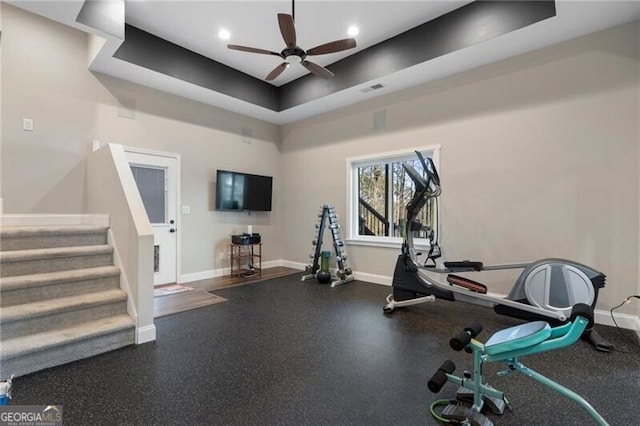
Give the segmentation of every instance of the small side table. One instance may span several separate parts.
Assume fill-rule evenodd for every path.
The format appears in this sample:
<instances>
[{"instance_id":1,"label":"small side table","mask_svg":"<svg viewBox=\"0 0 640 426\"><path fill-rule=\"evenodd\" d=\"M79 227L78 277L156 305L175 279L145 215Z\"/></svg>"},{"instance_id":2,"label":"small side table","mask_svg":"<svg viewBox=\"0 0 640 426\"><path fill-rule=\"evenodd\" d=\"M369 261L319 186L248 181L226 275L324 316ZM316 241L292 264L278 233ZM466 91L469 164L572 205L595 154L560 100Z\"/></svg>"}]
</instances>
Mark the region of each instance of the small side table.
<instances>
[{"instance_id":1,"label":"small side table","mask_svg":"<svg viewBox=\"0 0 640 426\"><path fill-rule=\"evenodd\" d=\"M261 275L261 261L262 243L256 244L230 244L230 261L231 277L246 277L256 275Z\"/></svg>"}]
</instances>

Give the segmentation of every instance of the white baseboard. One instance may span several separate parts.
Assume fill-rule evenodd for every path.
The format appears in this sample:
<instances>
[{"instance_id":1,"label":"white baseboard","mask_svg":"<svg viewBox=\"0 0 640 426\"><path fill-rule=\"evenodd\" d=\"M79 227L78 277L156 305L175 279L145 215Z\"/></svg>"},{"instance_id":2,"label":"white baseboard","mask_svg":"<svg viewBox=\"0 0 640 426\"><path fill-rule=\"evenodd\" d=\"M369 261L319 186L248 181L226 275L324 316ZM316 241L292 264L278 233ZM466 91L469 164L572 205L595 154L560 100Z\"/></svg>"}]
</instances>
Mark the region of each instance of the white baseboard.
<instances>
[{"instance_id":1,"label":"white baseboard","mask_svg":"<svg viewBox=\"0 0 640 426\"><path fill-rule=\"evenodd\" d=\"M391 286L392 281L392 277L380 275L365 273L358 272L354 272L353 275L356 280L358 280L381 285ZM287 267L304 271L308 265L304 263L283 260L279 266ZM334 267L331 272L335 273L337 271Z\"/></svg>"},{"instance_id":2,"label":"white baseboard","mask_svg":"<svg viewBox=\"0 0 640 426\"><path fill-rule=\"evenodd\" d=\"M154 324L142 327L138 327L136 330L135 343L137 344L141 344L157 340L156 339L156 328Z\"/></svg>"},{"instance_id":3,"label":"white baseboard","mask_svg":"<svg viewBox=\"0 0 640 426\"><path fill-rule=\"evenodd\" d=\"M181 275L179 282L184 283L223 276L231 274L229 267L213 270ZM387 276L354 271L353 275L356 280L367 282L380 285L392 286L392 276ZM640 317L624 314L614 314L618 327L636 331L640 338ZM274 260L276 261L263 262L263 268L267 268L281 266L304 271L307 265L304 263L285 260ZM615 326L608 311L598 310L594 310L594 319L596 324L611 326ZM492 296L499 297L506 297L506 295L498 294L492 294Z\"/></svg>"},{"instance_id":4,"label":"white baseboard","mask_svg":"<svg viewBox=\"0 0 640 426\"><path fill-rule=\"evenodd\" d=\"M262 268L265 269L269 268L285 266L282 260L273 260L275 261L270 261L262 262Z\"/></svg>"},{"instance_id":5,"label":"white baseboard","mask_svg":"<svg viewBox=\"0 0 640 426\"><path fill-rule=\"evenodd\" d=\"M380 275L361 272L353 271L353 275L356 280L363 281L376 284L388 286L392 286L392 277Z\"/></svg>"},{"instance_id":6,"label":"white baseboard","mask_svg":"<svg viewBox=\"0 0 640 426\"><path fill-rule=\"evenodd\" d=\"M178 278L178 283L187 283L201 280L210 279L227 275L231 272L229 268L222 268L220 269L203 271L194 273L181 274Z\"/></svg>"},{"instance_id":7,"label":"white baseboard","mask_svg":"<svg viewBox=\"0 0 640 426\"><path fill-rule=\"evenodd\" d=\"M626 314L614 314L615 320L620 328L622 328L636 331L640 338L640 317ZM354 276L357 280L390 286L392 285L392 277L358 272L354 272ZM595 309L594 312L594 320L596 324L611 326L615 326L609 311L599 310ZM489 295L498 298L504 298L508 295L493 293L486 293Z\"/></svg>"},{"instance_id":8,"label":"white baseboard","mask_svg":"<svg viewBox=\"0 0 640 426\"><path fill-rule=\"evenodd\" d=\"M286 260L280 260L280 265L277 266L279 266L286 267L299 270L304 271L307 265L307 264L299 262L288 261Z\"/></svg>"},{"instance_id":9,"label":"white baseboard","mask_svg":"<svg viewBox=\"0 0 640 426\"><path fill-rule=\"evenodd\" d=\"M371 283L385 285L391 287L392 277L366 273L356 272L354 271L353 275L355 279ZM281 266L287 267L304 271L308 265L304 263L283 260ZM336 269L332 269L332 272L336 273Z\"/></svg>"},{"instance_id":10,"label":"white baseboard","mask_svg":"<svg viewBox=\"0 0 640 426\"><path fill-rule=\"evenodd\" d=\"M9 214L0 216L0 224L3 226L52 226L75 225L82 225L109 226L109 216L98 214L26 214Z\"/></svg>"},{"instance_id":11,"label":"white baseboard","mask_svg":"<svg viewBox=\"0 0 640 426\"><path fill-rule=\"evenodd\" d=\"M181 274L178 280L178 283L188 283L190 282L226 276L231 274L230 268L226 267L217 269L204 271L193 273ZM299 265L304 265L282 260L274 260L270 261L262 262L262 268L264 269L283 266L283 267L287 267L304 270L304 266L300 267Z\"/></svg>"},{"instance_id":12,"label":"white baseboard","mask_svg":"<svg viewBox=\"0 0 640 426\"><path fill-rule=\"evenodd\" d=\"M622 314L614 313L615 323L611 317L610 311L596 309L594 312L594 320L596 324L611 326L615 327L617 322L618 327L622 328L636 331L640 336L640 319L639 317L627 314Z\"/></svg>"}]
</instances>

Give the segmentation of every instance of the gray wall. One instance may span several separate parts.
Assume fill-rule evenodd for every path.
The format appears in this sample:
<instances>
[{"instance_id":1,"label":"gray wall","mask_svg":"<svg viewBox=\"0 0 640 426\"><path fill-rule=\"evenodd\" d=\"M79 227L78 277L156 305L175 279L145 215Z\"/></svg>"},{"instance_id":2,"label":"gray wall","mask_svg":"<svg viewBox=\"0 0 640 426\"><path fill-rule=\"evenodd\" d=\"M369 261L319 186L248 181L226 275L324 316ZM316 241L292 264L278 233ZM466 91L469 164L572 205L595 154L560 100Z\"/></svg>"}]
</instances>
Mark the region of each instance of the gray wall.
<instances>
[{"instance_id":1,"label":"gray wall","mask_svg":"<svg viewBox=\"0 0 640 426\"><path fill-rule=\"evenodd\" d=\"M447 258L477 258L489 263L525 260L552 256L572 258L607 272L609 283L600 298L600 309L607 309L639 290L640 255L639 96L640 31L638 23L621 26L307 120L280 127L87 71L87 39L84 34L2 3L2 154L1 186L5 213L83 213L86 209L85 158L92 140L178 153L182 155L182 204L191 206L192 215L182 217L184 275L227 266L217 260L217 251L225 249L228 234L244 230L249 223L264 235L266 260L283 259L306 264L319 205L335 203L344 227L346 209L346 157L435 144L441 145L442 200L442 244ZM248 216L212 211L212 184L218 167L275 176L274 213ZM389 277L398 251L394 249L348 246L352 268L372 276ZM512 275L498 274L490 279L493 291L507 293ZM372 131L374 112L385 110L387 127L383 132ZM241 143L240 128L252 128L253 144ZM23 132L22 117L34 118L36 132ZM638 314L638 309L629 304L624 312Z\"/></svg>"},{"instance_id":2,"label":"gray wall","mask_svg":"<svg viewBox=\"0 0 640 426\"><path fill-rule=\"evenodd\" d=\"M638 116L636 122L637 126L638 144L640 147L640 83L638 85L637 103L638 107ZM636 300L636 331L640 330L640 300ZM637 67L637 76L639 83L640 81L640 60ZM637 57L640 58L640 42L637 45ZM638 290L636 294L640 296L640 279L638 285ZM637 264L640 272L640 258ZM640 204L637 209L640 211ZM640 21L637 25L640 26Z\"/></svg>"},{"instance_id":3,"label":"gray wall","mask_svg":"<svg viewBox=\"0 0 640 426\"><path fill-rule=\"evenodd\" d=\"M93 139L147 149L179 153L182 159L182 204L191 207L191 215L182 215L179 225L182 232L182 274L197 273L228 266L228 261L219 260L218 253L226 249L230 234L244 231L250 223L264 238L264 261L282 259L278 233L282 199L279 190L281 164L278 126L100 75L95 75L87 70L87 38L86 34L2 3L2 124L2 193L5 213L86 213L86 158ZM244 213L226 213L213 211L213 189L216 169L227 169L274 176L274 212L248 215ZM22 131L22 117L33 118L35 132ZM243 143L240 134L243 127L252 129L252 144Z\"/></svg>"},{"instance_id":4,"label":"gray wall","mask_svg":"<svg viewBox=\"0 0 640 426\"><path fill-rule=\"evenodd\" d=\"M638 123L638 56L639 24L635 23L598 33L487 66L403 92L283 127L282 133L283 183L284 204L298 206L285 212L285 259L307 262L315 211L321 203L335 204L340 215L346 215L346 157L437 144L441 145L442 213L442 246L446 259L479 259L489 263L521 261L547 257L565 257L591 265L608 274L608 285L600 298L600 309L616 306L625 296L638 293L638 155L639 138ZM391 276L397 250L356 246L348 246L354 270L382 276ZM496 273L489 282L493 292L508 293L513 275ZM387 127L383 132L372 131L374 112L385 110Z\"/></svg>"}]
</instances>

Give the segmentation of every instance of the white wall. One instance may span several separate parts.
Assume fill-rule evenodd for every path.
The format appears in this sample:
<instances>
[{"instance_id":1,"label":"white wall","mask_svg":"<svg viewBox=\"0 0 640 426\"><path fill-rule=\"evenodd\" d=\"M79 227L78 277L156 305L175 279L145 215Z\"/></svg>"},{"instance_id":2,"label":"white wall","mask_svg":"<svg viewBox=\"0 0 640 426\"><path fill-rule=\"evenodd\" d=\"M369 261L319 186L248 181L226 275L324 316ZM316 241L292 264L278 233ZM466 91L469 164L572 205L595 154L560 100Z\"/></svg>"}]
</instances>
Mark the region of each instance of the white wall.
<instances>
[{"instance_id":1,"label":"white wall","mask_svg":"<svg viewBox=\"0 0 640 426\"><path fill-rule=\"evenodd\" d=\"M640 147L640 84L638 85L637 106L638 107L637 128L638 144ZM637 318L636 325L636 329L640 338L640 299L635 299L636 307L636 312ZM637 65L637 71L638 79L640 82L640 61ZM640 295L640 278L638 284L636 295ZM637 52L638 57L640 57L640 42L637 47L638 51ZM640 258L638 262L638 266L640 269ZM640 204L638 208L640 212Z\"/></svg>"},{"instance_id":2,"label":"white wall","mask_svg":"<svg viewBox=\"0 0 640 426\"><path fill-rule=\"evenodd\" d=\"M3 44L1 40L2 32L2 21L3 23L2 14L2 8L0 5L0 111L2 108L2 48ZM0 131L0 182L1 184L2 168L2 134ZM0 214L4 213L3 212L3 202L2 187L0 184ZM2 129L2 114L0 114L0 129Z\"/></svg>"},{"instance_id":3,"label":"white wall","mask_svg":"<svg viewBox=\"0 0 640 426\"><path fill-rule=\"evenodd\" d=\"M86 158L92 139L182 154L182 205L189 205L193 214L181 217L183 274L197 274L229 265L217 260L231 233L240 232L249 224L264 237L265 260L283 259L307 264L318 206L333 203L344 221L346 193L345 157L440 143L444 192L442 198L442 244L447 258L476 258L490 263L556 256L569 258L594 266L609 275L608 286L601 294L599 307L603 310L640 291L640 223L639 128L639 23L611 29L297 123L280 127L87 71L87 35L2 3L2 115L1 192L6 213L84 213L86 209ZM213 179L218 168L274 175L274 211L270 214L242 215L212 211ZM356 271L390 277L398 250L349 246L350 264ZM374 112L385 110L387 127L382 133L372 131ZM508 292L511 276L496 276L495 292ZM243 144L239 135L242 127L253 130L253 143ZM35 132L22 131L22 117L34 118ZM622 312L638 314L640 309L628 304Z\"/></svg>"},{"instance_id":4,"label":"white wall","mask_svg":"<svg viewBox=\"0 0 640 426\"><path fill-rule=\"evenodd\" d=\"M284 204L300 206L285 212L285 258L306 263L318 204L335 204L342 217L346 212L346 157L440 143L443 192L441 199L443 252L448 259L476 259L494 263L563 256L598 268L608 275L608 284L599 298L599 308L608 309L638 289L639 178L638 173L638 53L639 27L637 22L493 64L429 84L284 127L282 131L283 184ZM347 247L355 271L391 276L398 250L355 246ZM495 274L489 283L492 291L507 294L514 276ZM386 131L372 131L374 112L386 110Z\"/></svg>"},{"instance_id":5,"label":"white wall","mask_svg":"<svg viewBox=\"0 0 640 426\"><path fill-rule=\"evenodd\" d=\"M84 33L2 3L2 114L2 157L1 188L5 213L83 213L87 211L86 160L93 140L182 154L182 204L191 206L191 214L178 217L178 228L182 235L182 275L196 274L228 267L228 260L219 260L219 253L228 249L229 234L245 231L248 224L263 235L264 261L282 259L281 242L278 232L282 207L278 189L280 180L279 127L274 125L101 75L95 75L87 70L88 36ZM216 169L226 169L274 176L274 212L255 214L214 212L213 189ZM22 117L34 118L35 132L22 131ZM243 143L240 135L242 127L252 129L252 144Z\"/></svg>"},{"instance_id":6,"label":"white wall","mask_svg":"<svg viewBox=\"0 0 640 426\"><path fill-rule=\"evenodd\" d=\"M130 119L119 118L118 114L127 115L122 106L103 103L97 106L95 131L101 141L118 143L127 146L181 153L181 204L191 207L191 215L182 215L182 221L178 223L182 232L182 274L190 274L228 266L228 260L220 261L217 255L227 249L230 234L246 231L247 225L252 225L254 232L261 232L263 240L264 260L281 259L280 240L278 233L278 217L282 209L279 199L280 155L278 143L279 130L276 126L145 88L103 75L96 75L97 80L118 99L125 99L125 104L135 103L134 117ZM263 212L243 213L214 211L215 201L214 187L217 168L274 176L274 209L271 213ZM240 134L242 127L252 128L253 139L250 144L243 143Z\"/></svg>"},{"instance_id":7,"label":"white wall","mask_svg":"<svg viewBox=\"0 0 640 426\"><path fill-rule=\"evenodd\" d=\"M129 294L128 305L128 313L136 318L136 344L155 340L155 331L153 307L153 252L154 236L134 180L129 170L125 153L121 145L110 144L90 154L87 160L87 168L88 210L109 214L110 236L109 240L114 247L114 264L121 269L120 287ZM107 192L105 187L113 188Z\"/></svg>"}]
</instances>

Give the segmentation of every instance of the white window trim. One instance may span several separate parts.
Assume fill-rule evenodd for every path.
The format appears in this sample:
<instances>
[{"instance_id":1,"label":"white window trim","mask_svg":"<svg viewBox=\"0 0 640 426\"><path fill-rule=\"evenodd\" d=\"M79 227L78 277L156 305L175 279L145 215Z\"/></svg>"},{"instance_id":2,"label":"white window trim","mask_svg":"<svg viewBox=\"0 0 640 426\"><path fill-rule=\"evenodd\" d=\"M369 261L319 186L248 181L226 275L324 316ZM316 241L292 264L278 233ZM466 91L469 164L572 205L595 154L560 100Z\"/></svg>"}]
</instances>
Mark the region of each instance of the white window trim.
<instances>
[{"instance_id":1,"label":"white window trim","mask_svg":"<svg viewBox=\"0 0 640 426\"><path fill-rule=\"evenodd\" d=\"M354 213L354 209L357 209L355 195L358 195L358 186L357 177L353 172L355 167L377 164L381 161L391 161L412 155L415 155L415 151L424 152L433 152L432 158L438 171L440 171L440 144L406 149L346 158L347 178L347 237L344 242L349 245L353 245L370 246L388 248L400 248L403 240L399 237L383 237L358 235L358 221L357 217ZM414 239L416 249L427 249L430 247L428 239ZM440 217L439 206L438 208L438 218ZM438 228L437 235L440 235Z\"/></svg>"}]
</instances>

